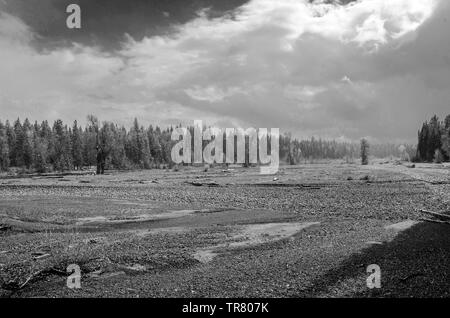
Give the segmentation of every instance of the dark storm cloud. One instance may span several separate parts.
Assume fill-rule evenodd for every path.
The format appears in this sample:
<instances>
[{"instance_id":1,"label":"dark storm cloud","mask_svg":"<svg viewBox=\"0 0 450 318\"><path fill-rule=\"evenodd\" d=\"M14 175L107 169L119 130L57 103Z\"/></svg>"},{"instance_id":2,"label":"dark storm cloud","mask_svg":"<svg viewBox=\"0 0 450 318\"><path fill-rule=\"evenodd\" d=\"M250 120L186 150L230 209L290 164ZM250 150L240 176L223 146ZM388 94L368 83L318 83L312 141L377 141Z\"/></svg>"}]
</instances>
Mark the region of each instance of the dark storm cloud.
<instances>
[{"instance_id":1,"label":"dark storm cloud","mask_svg":"<svg viewBox=\"0 0 450 318\"><path fill-rule=\"evenodd\" d=\"M40 48L69 45L74 41L86 45L98 45L106 49L116 49L120 47L126 33L137 40L143 40L141 38L170 33L172 26L182 24L196 17L199 10L208 9L208 17L218 17L243 4L248 0L173 0L167 1L157 0L14 0L3 0L0 4L0 9L19 18L27 24L40 37L34 43ZM66 27L66 19L68 15L66 11L67 6L72 3L79 4L82 10L82 30L71 30Z\"/></svg>"}]
</instances>

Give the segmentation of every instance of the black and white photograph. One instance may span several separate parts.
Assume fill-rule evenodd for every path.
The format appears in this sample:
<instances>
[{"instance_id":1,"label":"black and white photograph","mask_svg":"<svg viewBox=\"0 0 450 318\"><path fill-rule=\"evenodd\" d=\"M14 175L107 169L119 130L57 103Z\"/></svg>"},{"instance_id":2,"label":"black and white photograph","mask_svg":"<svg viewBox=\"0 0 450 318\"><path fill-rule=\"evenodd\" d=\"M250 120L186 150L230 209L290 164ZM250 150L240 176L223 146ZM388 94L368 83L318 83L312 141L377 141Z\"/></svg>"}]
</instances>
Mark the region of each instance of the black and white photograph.
<instances>
[{"instance_id":1,"label":"black and white photograph","mask_svg":"<svg viewBox=\"0 0 450 318\"><path fill-rule=\"evenodd\" d=\"M276 300L329 299L450 298L450 0L0 0L0 298L12 301L17 298L159 299L165 302L167 312L209 315L245 313L276 313Z\"/></svg>"}]
</instances>

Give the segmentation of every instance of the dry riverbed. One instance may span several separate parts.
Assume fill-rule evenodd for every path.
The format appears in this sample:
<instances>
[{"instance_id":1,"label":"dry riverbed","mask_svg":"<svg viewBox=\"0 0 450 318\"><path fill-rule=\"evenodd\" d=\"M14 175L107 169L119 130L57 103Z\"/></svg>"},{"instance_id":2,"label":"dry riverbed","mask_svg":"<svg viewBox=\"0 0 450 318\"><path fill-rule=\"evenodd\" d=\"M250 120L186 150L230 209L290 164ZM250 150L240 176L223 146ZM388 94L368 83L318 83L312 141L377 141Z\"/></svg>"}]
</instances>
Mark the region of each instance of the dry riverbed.
<instances>
[{"instance_id":1,"label":"dry riverbed","mask_svg":"<svg viewBox=\"0 0 450 318\"><path fill-rule=\"evenodd\" d=\"M0 296L7 297L250 297L370 297L449 296L450 225L421 222L421 208L436 211L449 211L449 167L425 165L412 169L399 165L388 164L367 166L334 163L283 167L276 176L261 176L256 168L213 168L206 172L199 168L183 168L178 171L113 172L103 176L81 175L0 179ZM382 288L373 290L366 287L366 267L371 264L378 264L382 272ZM81 288L74 290L66 287L67 267L76 263L82 271Z\"/></svg>"}]
</instances>

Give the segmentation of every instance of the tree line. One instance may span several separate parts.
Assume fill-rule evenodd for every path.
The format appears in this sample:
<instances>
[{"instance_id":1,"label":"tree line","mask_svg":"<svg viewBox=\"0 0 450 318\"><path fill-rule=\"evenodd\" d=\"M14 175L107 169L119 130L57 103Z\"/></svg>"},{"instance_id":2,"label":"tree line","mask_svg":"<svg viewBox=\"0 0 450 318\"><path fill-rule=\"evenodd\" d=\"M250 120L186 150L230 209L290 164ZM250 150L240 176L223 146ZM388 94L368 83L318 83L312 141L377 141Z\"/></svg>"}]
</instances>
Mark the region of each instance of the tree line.
<instances>
[{"instance_id":1,"label":"tree line","mask_svg":"<svg viewBox=\"0 0 450 318\"><path fill-rule=\"evenodd\" d=\"M434 162L438 163L450 160L450 114L442 121L435 115L430 120L423 123L422 127L418 132L418 138L417 153L414 161Z\"/></svg>"},{"instance_id":2,"label":"tree line","mask_svg":"<svg viewBox=\"0 0 450 318\"><path fill-rule=\"evenodd\" d=\"M90 114L88 118L88 124L83 128L75 121L70 127L59 120L54 121L51 127L46 119L40 123L36 121L32 125L27 118L22 123L19 118L12 123L8 120L4 123L0 120L0 169L4 171L11 167L15 167L38 172L74 170L97 165L100 149L107 168L122 169L129 169L136 168L149 169L161 164L170 164L170 154L172 145L171 136L172 128L163 129L151 126L144 129L135 118L132 128L128 129L110 122L99 123L98 119Z\"/></svg>"},{"instance_id":3,"label":"tree line","mask_svg":"<svg viewBox=\"0 0 450 318\"><path fill-rule=\"evenodd\" d=\"M3 123L0 119L0 169L6 171L13 167L29 172L33 171L41 173L51 171L79 170L88 167L97 166L97 173L103 173L104 169L147 169L172 167L171 150L176 141L171 140L173 127L163 128L151 125L145 128L135 118L132 126L128 129L111 122L100 122L94 115L88 115L86 127L81 127L76 120L69 126L59 119L54 121L51 126L47 120L31 123L27 118L22 122L19 118L12 122L7 120ZM313 137L307 140L300 140L293 138L290 133L284 133L279 140L279 151L280 159L290 164L297 164L308 160L354 158L360 155L357 143L318 139ZM398 145L380 145L371 145L371 155L380 157L399 156L403 150L399 150ZM192 132L195 127L188 127ZM203 147L209 142L205 141Z\"/></svg>"},{"instance_id":4,"label":"tree line","mask_svg":"<svg viewBox=\"0 0 450 318\"><path fill-rule=\"evenodd\" d=\"M303 162L312 162L321 159L345 159L351 162L355 159L361 157L361 145L357 142L345 142L333 140L327 140L311 137L310 139L302 140L293 139L289 133L280 136L280 158L291 164L295 164ZM416 155L416 146L407 144L385 143L372 143L370 146L370 156L377 158L398 158L409 161ZM368 148L368 141L364 139L364 148Z\"/></svg>"}]
</instances>

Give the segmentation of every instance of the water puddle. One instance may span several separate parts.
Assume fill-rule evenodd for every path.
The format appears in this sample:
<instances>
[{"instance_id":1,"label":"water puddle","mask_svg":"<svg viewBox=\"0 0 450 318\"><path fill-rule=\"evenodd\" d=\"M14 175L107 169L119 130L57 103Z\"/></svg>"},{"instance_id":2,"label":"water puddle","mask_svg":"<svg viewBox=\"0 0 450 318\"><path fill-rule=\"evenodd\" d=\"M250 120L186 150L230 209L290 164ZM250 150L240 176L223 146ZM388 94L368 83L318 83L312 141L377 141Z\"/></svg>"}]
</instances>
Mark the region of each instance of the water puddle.
<instances>
[{"instance_id":1,"label":"water puddle","mask_svg":"<svg viewBox=\"0 0 450 318\"><path fill-rule=\"evenodd\" d=\"M164 220L179 218L189 216L194 214L226 212L227 211L233 211L233 209L189 209L185 210L173 210L165 212L153 214L143 214L132 216L123 217L113 216L109 217L103 216L86 217L82 218L78 218L75 225L79 226L90 225L109 225L131 223L135 223L151 221Z\"/></svg>"},{"instance_id":2,"label":"water puddle","mask_svg":"<svg viewBox=\"0 0 450 318\"><path fill-rule=\"evenodd\" d=\"M157 228L149 230L139 230L136 232L136 236L141 237L145 237L150 235L167 234L181 234L189 231L190 230L184 227L168 227L166 228Z\"/></svg>"},{"instance_id":3,"label":"water puddle","mask_svg":"<svg viewBox=\"0 0 450 318\"><path fill-rule=\"evenodd\" d=\"M226 242L198 250L193 255L194 258L203 263L208 263L216 256L219 254L219 250L230 249L243 248L255 246L283 240L293 236L302 230L308 227L319 224L319 222L293 222L289 223L274 223L254 224L242 226L237 226L237 231L231 236L227 237Z\"/></svg>"},{"instance_id":4,"label":"water puddle","mask_svg":"<svg viewBox=\"0 0 450 318\"><path fill-rule=\"evenodd\" d=\"M108 218L104 216L86 217L77 219L76 225L80 226L84 225L111 224L117 224L143 222L157 220L178 218L190 215L195 213L199 210L176 210L174 211L170 211L157 214L143 214L124 218L112 217Z\"/></svg>"}]
</instances>

